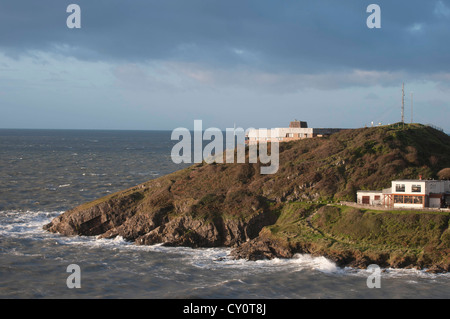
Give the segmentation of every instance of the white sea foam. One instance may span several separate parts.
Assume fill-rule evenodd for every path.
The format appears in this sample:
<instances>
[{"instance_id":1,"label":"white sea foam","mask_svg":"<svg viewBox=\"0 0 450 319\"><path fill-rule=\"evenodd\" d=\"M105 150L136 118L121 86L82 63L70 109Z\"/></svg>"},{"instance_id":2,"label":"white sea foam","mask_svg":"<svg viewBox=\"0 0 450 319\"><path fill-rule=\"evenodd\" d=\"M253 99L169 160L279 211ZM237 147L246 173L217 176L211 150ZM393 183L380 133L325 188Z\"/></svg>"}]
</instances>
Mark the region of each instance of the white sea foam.
<instances>
[{"instance_id":1,"label":"white sea foam","mask_svg":"<svg viewBox=\"0 0 450 319\"><path fill-rule=\"evenodd\" d=\"M314 257L310 255L306 254L296 254L293 259L293 262L297 263L300 267L304 267L309 268L325 273L342 273L343 270L337 266L334 262L324 257Z\"/></svg>"},{"instance_id":2,"label":"white sea foam","mask_svg":"<svg viewBox=\"0 0 450 319\"><path fill-rule=\"evenodd\" d=\"M297 272L310 270L315 271L329 275L339 276L343 275L356 276L366 278L373 273L366 269L358 269L347 267L339 267L332 261L324 257L317 257L307 254L297 254L290 258L275 258L270 260L266 259L254 261L250 261L243 259L236 260L229 257L230 248L199 248L175 247L167 247L160 244L151 246L137 246L150 251L183 255L186 263L190 263L192 266L203 269L235 269L241 271L251 271L276 272L282 270ZM397 269L387 268L382 270L382 277L387 278L398 278L407 277L429 279L435 279L441 277L450 278L450 273L445 273L437 274L429 273L425 270L409 269Z\"/></svg>"},{"instance_id":3,"label":"white sea foam","mask_svg":"<svg viewBox=\"0 0 450 319\"><path fill-rule=\"evenodd\" d=\"M0 235L4 236L15 237L31 237L45 233L46 232L41 228L55 217L63 212L27 211L0 211Z\"/></svg>"},{"instance_id":4,"label":"white sea foam","mask_svg":"<svg viewBox=\"0 0 450 319\"><path fill-rule=\"evenodd\" d=\"M269 272L270 271L277 271L281 269L296 271L301 271L307 269L316 270L323 273L343 273L344 270L336 266L336 264L324 257L315 257L305 254L298 254L291 258L287 259L279 258L250 261L243 259L233 259L229 257L230 248L201 248L173 247L167 247L160 245L154 245L147 248L153 251L165 253L173 253L183 255L186 262L191 264L195 267L203 269L209 269L232 268L238 270L249 270Z\"/></svg>"},{"instance_id":5,"label":"white sea foam","mask_svg":"<svg viewBox=\"0 0 450 319\"><path fill-rule=\"evenodd\" d=\"M335 263L324 257L316 257L306 254L296 254L293 258L285 259L280 258L251 261L240 259L236 260L229 257L231 248L200 248L178 247L168 247L161 244L146 246L139 246L119 236L112 239L104 239L93 236L79 236L67 237L46 232L42 227L63 212L59 211L54 212L34 211L0 211L0 236L20 238L45 239L50 238L61 244L83 246L90 248L105 248L136 251L145 251L159 253L181 257L185 263L201 269L234 269L240 271L254 271L275 272L281 270L288 270L294 272L310 270L332 275L345 275L366 277L372 273L366 269L342 268L338 267ZM443 277L449 278L450 274L435 274L429 273L425 270L409 269L388 269L383 269L382 276L388 278L399 278L406 277L432 279ZM412 280L411 285L416 281Z\"/></svg>"}]
</instances>

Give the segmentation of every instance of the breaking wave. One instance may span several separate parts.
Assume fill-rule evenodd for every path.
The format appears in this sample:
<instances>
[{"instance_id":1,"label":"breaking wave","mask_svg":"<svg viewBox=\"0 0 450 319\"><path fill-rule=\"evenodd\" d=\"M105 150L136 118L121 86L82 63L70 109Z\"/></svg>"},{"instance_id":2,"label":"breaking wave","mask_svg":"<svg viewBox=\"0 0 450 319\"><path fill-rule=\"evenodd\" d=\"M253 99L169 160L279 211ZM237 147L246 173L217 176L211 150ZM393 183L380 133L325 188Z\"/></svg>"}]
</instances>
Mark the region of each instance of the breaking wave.
<instances>
[{"instance_id":1,"label":"breaking wave","mask_svg":"<svg viewBox=\"0 0 450 319\"><path fill-rule=\"evenodd\" d=\"M367 276L371 274L370 270L339 267L332 261L324 257L315 257L308 254L296 254L293 258L287 259L280 258L251 261L240 259L236 260L229 257L230 248L206 248L168 247L161 244L149 246L140 246L126 240L119 236L113 239L104 239L93 236L78 236L68 237L46 232L42 227L63 212L27 211L23 212L17 211L0 211L0 236L26 239L46 240L51 239L63 245L76 246L82 246L88 248L102 248L118 250L124 250L130 252L146 252L160 253L182 259L184 263L203 270L211 270L230 269L228 270L274 273L281 270L290 272L313 271L329 275L346 276ZM450 274L431 274L423 270L411 269L389 269L383 269L383 276L395 278L407 276L412 276L411 283L413 283L415 278L430 278L445 277L450 278Z\"/></svg>"}]
</instances>

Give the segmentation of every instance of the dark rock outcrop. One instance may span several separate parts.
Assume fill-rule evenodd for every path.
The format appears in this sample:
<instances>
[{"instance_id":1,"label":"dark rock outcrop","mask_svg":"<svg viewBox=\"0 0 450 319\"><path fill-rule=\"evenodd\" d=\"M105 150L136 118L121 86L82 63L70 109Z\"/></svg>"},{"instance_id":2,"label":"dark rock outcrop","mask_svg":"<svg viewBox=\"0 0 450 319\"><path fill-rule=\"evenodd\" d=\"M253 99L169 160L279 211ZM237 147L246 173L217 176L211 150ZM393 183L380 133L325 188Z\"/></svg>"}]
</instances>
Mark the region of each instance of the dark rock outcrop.
<instances>
[{"instance_id":1,"label":"dark rock outcrop","mask_svg":"<svg viewBox=\"0 0 450 319\"><path fill-rule=\"evenodd\" d=\"M136 213L136 203L143 199L142 193L135 192L128 195L113 199L109 201L103 201L96 205L83 209L76 208L68 211L57 217L48 224L44 226L44 229L51 232L57 232L67 236L80 235L93 236L100 235L111 229L120 225L126 220L131 217Z\"/></svg>"},{"instance_id":2,"label":"dark rock outcrop","mask_svg":"<svg viewBox=\"0 0 450 319\"><path fill-rule=\"evenodd\" d=\"M130 195L118 196L86 208L80 207L69 211L57 217L44 227L45 230L69 236L77 235L90 236L99 236L99 238L113 238L121 235L125 240L132 241L139 245L150 245L162 243L168 246L213 247L225 246L232 247L257 237L263 227L275 223L277 216L270 211L259 210L248 219L236 218L225 219L217 215L211 219L198 218L187 214L179 216L169 216L174 206L167 206L152 212L138 212L139 204L143 197L135 192Z\"/></svg>"},{"instance_id":3,"label":"dark rock outcrop","mask_svg":"<svg viewBox=\"0 0 450 319\"><path fill-rule=\"evenodd\" d=\"M235 259L245 259L254 261L263 259L286 258L292 258L296 251L291 247L282 241L273 239L269 237L262 235L239 246L235 248L231 251L230 256Z\"/></svg>"}]
</instances>

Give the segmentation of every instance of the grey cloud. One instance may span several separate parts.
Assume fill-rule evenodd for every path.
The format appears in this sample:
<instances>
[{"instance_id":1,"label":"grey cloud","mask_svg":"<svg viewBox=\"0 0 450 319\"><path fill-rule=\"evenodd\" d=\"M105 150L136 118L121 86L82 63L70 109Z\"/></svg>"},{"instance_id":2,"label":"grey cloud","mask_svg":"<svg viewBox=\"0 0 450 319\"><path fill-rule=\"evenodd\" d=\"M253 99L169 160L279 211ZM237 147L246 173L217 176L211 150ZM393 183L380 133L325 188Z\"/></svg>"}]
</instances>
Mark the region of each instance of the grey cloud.
<instances>
[{"instance_id":1,"label":"grey cloud","mask_svg":"<svg viewBox=\"0 0 450 319\"><path fill-rule=\"evenodd\" d=\"M365 99L370 100L379 100L380 98L380 96L372 92L370 93L368 93L365 97Z\"/></svg>"},{"instance_id":2,"label":"grey cloud","mask_svg":"<svg viewBox=\"0 0 450 319\"><path fill-rule=\"evenodd\" d=\"M0 49L14 57L34 50L54 52L88 60L107 60L137 63L145 61L170 61L201 64L210 68L225 69L243 66L267 72L318 73L357 69L405 72L417 74L440 71L450 71L448 52L450 48L450 21L447 17L449 5L443 1L402 1L376 0L382 9L382 29L370 30L364 25L368 15L365 10L370 1L334 0L312 1L233 0L221 1L197 0L137 0L133 1L117 0L76 0L82 9L82 30L70 30L65 27L66 6L74 1L60 0L24 1L3 0L0 6Z\"/></svg>"}]
</instances>

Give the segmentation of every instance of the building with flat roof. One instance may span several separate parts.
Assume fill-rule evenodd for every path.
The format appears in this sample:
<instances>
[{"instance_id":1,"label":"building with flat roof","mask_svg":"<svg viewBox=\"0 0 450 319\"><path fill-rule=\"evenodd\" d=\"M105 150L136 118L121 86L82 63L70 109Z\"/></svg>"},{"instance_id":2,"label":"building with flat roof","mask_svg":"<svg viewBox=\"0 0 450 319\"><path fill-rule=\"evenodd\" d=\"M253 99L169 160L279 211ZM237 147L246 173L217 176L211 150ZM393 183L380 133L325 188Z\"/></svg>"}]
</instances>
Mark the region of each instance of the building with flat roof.
<instances>
[{"instance_id":1,"label":"building with flat roof","mask_svg":"<svg viewBox=\"0 0 450 319\"><path fill-rule=\"evenodd\" d=\"M292 122L291 121L289 127L285 128L259 129L253 129L249 130L246 137L247 143L252 144L260 142L274 142L272 141L281 142L285 142L308 138L329 136L342 130L344 130L339 128L308 128L307 122L299 121L296 120Z\"/></svg>"},{"instance_id":2,"label":"building with flat roof","mask_svg":"<svg viewBox=\"0 0 450 319\"><path fill-rule=\"evenodd\" d=\"M409 180L404 180L395 180L391 182L391 188L386 189L379 191L365 191L361 190L357 192L357 203L367 205L382 206L390 208L410 208L414 209L429 208L450 208L450 180L421 180L423 179Z\"/></svg>"}]
</instances>

